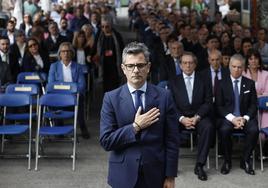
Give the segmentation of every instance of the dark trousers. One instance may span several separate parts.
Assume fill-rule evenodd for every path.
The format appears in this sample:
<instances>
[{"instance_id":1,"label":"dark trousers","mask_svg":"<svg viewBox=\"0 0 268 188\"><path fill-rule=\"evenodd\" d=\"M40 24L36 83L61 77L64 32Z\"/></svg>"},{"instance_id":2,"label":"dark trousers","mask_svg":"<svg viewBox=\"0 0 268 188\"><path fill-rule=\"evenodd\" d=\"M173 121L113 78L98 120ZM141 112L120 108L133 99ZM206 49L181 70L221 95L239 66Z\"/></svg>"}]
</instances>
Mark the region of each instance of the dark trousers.
<instances>
[{"instance_id":1,"label":"dark trousers","mask_svg":"<svg viewBox=\"0 0 268 188\"><path fill-rule=\"evenodd\" d=\"M232 154L232 140L231 140L233 132L241 132L245 134L245 141L243 155L242 157L244 161L249 162L251 154L257 143L259 131L258 129L257 120L253 119L248 122L247 122L242 130L235 130L233 125L230 121L226 120L223 120L219 128L219 133L222 147L224 156L224 159L229 162L231 162Z\"/></svg>"},{"instance_id":2,"label":"dark trousers","mask_svg":"<svg viewBox=\"0 0 268 188\"><path fill-rule=\"evenodd\" d=\"M199 122L198 122L196 126L196 130L198 135L197 152L197 161L195 162L202 164L203 166L206 162L210 147L212 144L215 132L215 130L214 126L209 118L204 118ZM185 129L183 125L182 124L183 129Z\"/></svg>"}]
</instances>

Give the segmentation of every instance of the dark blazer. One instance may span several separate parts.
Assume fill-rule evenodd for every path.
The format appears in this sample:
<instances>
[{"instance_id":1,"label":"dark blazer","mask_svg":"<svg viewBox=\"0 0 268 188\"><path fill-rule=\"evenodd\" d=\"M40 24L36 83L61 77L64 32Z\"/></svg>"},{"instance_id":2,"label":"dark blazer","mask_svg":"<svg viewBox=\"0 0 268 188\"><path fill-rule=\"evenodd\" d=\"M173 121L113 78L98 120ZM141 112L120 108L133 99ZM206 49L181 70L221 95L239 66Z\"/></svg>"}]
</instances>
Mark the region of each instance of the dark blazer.
<instances>
[{"instance_id":1,"label":"dark blazer","mask_svg":"<svg viewBox=\"0 0 268 188\"><path fill-rule=\"evenodd\" d=\"M170 80L176 78L177 74L176 76L176 70L175 63L173 57L169 56L171 55L166 55L165 58L165 62L162 62L160 65L160 81L165 81Z\"/></svg>"},{"instance_id":2,"label":"dark blazer","mask_svg":"<svg viewBox=\"0 0 268 188\"><path fill-rule=\"evenodd\" d=\"M121 188L134 188L139 172L139 163L143 164L144 178L150 187L157 188L162 188L165 177L173 177L177 176L179 139L178 118L175 106L172 97L168 91L150 84L147 85L147 89L145 95L145 112L154 107L160 108L160 114L159 121L147 128L141 131L140 138L137 138L134 132L133 123L136 113L131 94L130 93L126 84L117 89L109 92L105 93L101 112L100 127L100 143L105 150L110 151L108 182L112 187Z\"/></svg>"},{"instance_id":3,"label":"dark blazer","mask_svg":"<svg viewBox=\"0 0 268 188\"><path fill-rule=\"evenodd\" d=\"M10 83L12 83L12 77L11 72L9 67L6 63L0 62L0 86Z\"/></svg>"},{"instance_id":4,"label":"dark blazer","mask_svg":"<svg viewBox=\"0 0 268 188\"><path fill-rule=\"evenodd\" d=\"M50 65L49 58L45 55L47 54L39 53L43 61L44 67L41 69L39 69L38 65L33 55L32 56L29 52L25 52L25 53L22 59L22 71L27 72L34 72L38 71L48 73Z\"/></svg>"},{"instance_id":5,"label":"dark blazer","mask_svg":"<svg viewBox=\"0 0 268 188\"><path fill-rule=\"evenodd\" d=\"M207 88L211 90L212 94L213 93L212 88L213 90L212 83L211 70L209 66L208 68L207 68L200 72L201 76L201 77L204 81L205 85L206 83ZM230 76L230 72L229 69L221 67L223 68L220 69L221 73L221 78L223 79L229 76Z\"/></svg>"},{"instance_id":6,"label":"dark blazer","mask_svg":"<svg viewBox=\"0 0 268 188\"><path fill-rule=\"evenodd\" d=\"M192 99L192 104L190 104L187 93L186 86L184 81L183 74L182 74L178 76L173 80L169 82L169 86L174 96L178 111L179 115L179 119L182 116L191 117L197 114L203 118L204 117L208 116L212 106L212 93L208 90L207 89L205 84L201 77L201 75L196 72L195 73L193 92Z\"/></svg>"},{"instance_id":7,"label":"dark blazer","mask_svg":"<svg viewBox=\"0 0 268 188\"><path fill-rule=\"evenodd\" d=\"M251 118L249 119L256 118L257 108L257 96L255 88L255 82L251 80L243 76L242 76L240 92L240 110L241 116L247 115ZM225 118L226 114L233 113L235 101L234 103L234 94L232 81L230 77L230 76L220 82L220 88L217 95L216 99L216 103L219 115L222 117L220 118Z\"/></svg>"},{"instance_id":8,"label":"dark blazer","mask_svg":"<svg viewBox=\"0 0 268 188\"><path fill-rule=\"evenodd\" d=\"M56 43L53 42L51 35L49 35L49 36L45 41L45 43L47 47L49 52L55 53L57 52L59 47L62 42L66 42L69 40L66 37L59 34L59 35L56 40Z\"/></svg>"},{"instance_id":9,"label":"dark blazer","mask_svg":"<svg viewBox=\"0 0 268 188\"><path fill-rule=\"evenodd\" d=\"M83 94L85 91L86 86L85 81L85 79L83 73L82 66L76 63L77 62L72 62L71 67L72 77L72 81L76 83L77 83L78 89L80 94ZM62 82L64 81L63 76L63 70L61 61L57 61L50 66L48 78L48 83L58 82Z\"/></svg>"},{"instance_id":10,"label":"dark blazer","mask_svg":"<svg viewBox=\"0 0 268 188\"><path fill-rule=\"evenodd\" d=\"M14 82L15 83L17 78L17 74L18 75L20 71L20 67L18 61L18 60L12 53L8 53L9 59L9 69L11 73L12 78L12 82ZM0 63L3 63L1 57L0 58Z\"/></svg>"}]
</instances>

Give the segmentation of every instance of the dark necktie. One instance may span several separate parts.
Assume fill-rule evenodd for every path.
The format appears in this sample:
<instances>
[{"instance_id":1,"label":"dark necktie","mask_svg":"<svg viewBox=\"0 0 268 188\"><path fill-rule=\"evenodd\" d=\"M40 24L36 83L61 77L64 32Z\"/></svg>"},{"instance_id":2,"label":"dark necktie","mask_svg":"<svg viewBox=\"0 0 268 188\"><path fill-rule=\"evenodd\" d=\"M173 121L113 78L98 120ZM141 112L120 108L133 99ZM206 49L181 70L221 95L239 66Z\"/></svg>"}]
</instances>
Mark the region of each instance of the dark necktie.
<instances>
[{"instance_id":1,"label":"dark necktie","mask_svg":"<svg viewBox=\"0 0 268 188\"><path fill-rule=\"evenodd\" d=\"M143 111L142 99L141 101L141 96L144 92L140 90L136 90L135 93L135 106L136 112L141 105L142 109Z\"/></svg>"},{"instance_id":2,"label":"dark necktie","mask_svg":"<svg viewBox=\"0 0 268 188\"><path fill-rule=\"evenodd\" d=\"M233 114L236 116L240 116L240 100L239 91L238 84L239 80L235 80L234 83L234 97L235 101L234 110Z\"/></svg>"},{"instance_id":3,"label":"dark necktie","mask_svg":"<svg viewBox=\"0 0 268 188\"><path fill-rule=\"evenodd\" d=\"M215 70L214 84L213 93L215 97L217 92L217 91L219 83L218 74L219 71L217 70Z\"/></svg>"}]
</instances>

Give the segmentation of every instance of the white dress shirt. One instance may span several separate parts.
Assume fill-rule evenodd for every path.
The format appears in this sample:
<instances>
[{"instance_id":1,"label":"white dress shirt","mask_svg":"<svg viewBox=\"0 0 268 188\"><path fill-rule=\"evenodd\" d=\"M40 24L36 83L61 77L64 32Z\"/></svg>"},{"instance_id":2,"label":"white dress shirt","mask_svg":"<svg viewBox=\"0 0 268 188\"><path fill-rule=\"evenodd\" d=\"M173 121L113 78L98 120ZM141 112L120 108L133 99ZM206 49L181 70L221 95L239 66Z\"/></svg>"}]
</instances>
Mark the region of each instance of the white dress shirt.
<instances>
[{"instance_id":1,"label":"white dress shirt","mask_svg":"<svg viewBox=\"0 0 268 188\"><path fill-rule=\"evenodd\" d=\"M62 61L61 64L62 62L63 74L63 78L64 82L72 82L73 81L72 78L71 66L72 62L71 62L66 66Z\"/></svg>"},{"instance_id":2,"label":"white dress shirt","mask_svg":"<svg viewBox=\"0 0 268 188\"><path fill-rule=\"evenodd\" d=\"M240 95L241 86L242 76L240 76L240 77L236 79L231 76L230 75L233 87L233 92L235 89L235 82L233 81L238 80L239 80L238 85L238 91ZM231 113L227 114L225 117L228 121L232 122L232 120L237 116L235 116ZM244 115L243 118L247 120L248 122L250 118L248 115Z\"/></svg>"},{"instance_id":3,"label":"white dress shirt","mask_svg":"<svg viewBox=\"0 0 268 188\"><path fill-rule=\"evenodd\" d=\"M34 55L34 58L39 66L42 68L44 68L44 63L40 55L38 54L39 55Z\"/></svg>"},{"instance_id":4,"label":"white dress shirt","mask_svg":"<svg viewBox=\"0 0 268 188\"><path fill-rule=\"evenodd\" d=\"M77 63L83 65L85 65L85 61L86 61L85 57L85 53L84 50L77 50Z\"/></svg>"},{"instance_id":5,"label":"white dress shirt","mask_svg":"<svg viewBox=\"0 0 268 188\"><path fill-rule=\"evenodd\" d=\"M186 82L188 81L188 77L191 77L190 83L191 81L192 90L193 92L194 80L195 76L195 72L193 72L190 76L186 75L183 71L182 75L183 73L183 79L184 77L185 86L187 83ZM183 116L179 117L179 122L183 121L181 120L186 116Z\"/></svg>"}]
</instances>

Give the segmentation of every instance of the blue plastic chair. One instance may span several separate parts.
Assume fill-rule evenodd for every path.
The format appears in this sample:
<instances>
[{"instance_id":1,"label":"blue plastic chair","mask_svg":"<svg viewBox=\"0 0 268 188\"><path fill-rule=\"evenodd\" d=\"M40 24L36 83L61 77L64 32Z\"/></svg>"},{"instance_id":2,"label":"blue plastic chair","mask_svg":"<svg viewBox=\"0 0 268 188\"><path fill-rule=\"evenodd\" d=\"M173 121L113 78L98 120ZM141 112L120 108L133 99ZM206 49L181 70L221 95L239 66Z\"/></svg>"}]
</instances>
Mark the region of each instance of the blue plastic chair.
<instances>
[{"instance_id":1,"label":"blue plastic chair","mask_svg":"<svg viewBox=\"0 0 268 188\"><path fill-rule=\"evenodd\" d=\"M78 88L76 83L68 82L55 82L51 83L48 83L46 87L46 93L63 94L70 94L76 96L77 100L77 105L78 103L79 97ZM59 110L55 110L49 109L44 113L44 117L46 118L57 119L66 119L71 118L74 116L74 112L73 111Z\"/></svg>"},{"instance_id":2,"label":"blue plastic chair","mask_svg":"<svg viewBox=\"0 0 268 188\"><path fill-rule=\"evenodd\" d=\"M73 123L74 124L61 126L57 125L49 126L51 125L45 125L43 120L42 122L41 119L41 114L40 112L38 116L38 124L36 138L36 159L35 170L39 169L38 168L39 148L39 144L40 137L44 137L64 135L72 135L73 149L73 153L71 157L73 160L72 169L75 170L76 147L76 134L78 106L77 99L75 95L65 94L59 94L51 93L43 95L40 99L39 106L39 110L41 113L41 108L42 108L46 107L51 108L74 107L73 118ZM57 116L57 112L55 112L55 116ZM62 116L58 118L63 118ZM56 118L58 117L53 117Z\"/></svg>"},{"instance_id":3,"label":"blue plastic chair","mask_svg":"<svg viewBox=\"0 0 268 188\"><path fill-rule=\"evenodd\" d=\"M263 160L267 158L268 157L263 155L262 138L261 134L265 135L266 138L268 135L268 130L267 126L266 128L261 128L262 124L261 126L261 113L265 111L267 112L268 110L268 96L262 96L264 97L259 97L258 100L258 121L260 133L259 136L260 155L261 167L261 171L265 170L264 169ZM268 125L268 122L267 123Z\"/></svg>"},{"instance_id":4,"label":"blue plastic chair","mask_svg":"<svg viewBox=\"0 0 268 188\"><path fill-rule=\"evenodd\" d=\"M41 73L35 72L22 72L18 74L17 79L17 83L20 84L35 84L39 86L41 86L41 88L44 95L45 90L44 92L44 84L45 84L47 80L47 76L46 73L40 72Z\"/></svg>"},{"instance_id":5,"label":"blue plastic chair","mask_svg":"<svg viewBox=\"0 0 268 188\"><path fill-rule=\"evenodd\" d=\"M19 94L27 94L31 96L32 97L31 99L32 105L36 105L36 113L32 113L32 117L35 118L37 117L37 106L39 98L39 89L37 85L33 84L11 84L9 85L8 85L5 91L7 93L12 94L10 93ZM29 117L29 113L7 113L6 115L6 119L11 120L27 120Z\"/></svg>"},{"instance_id":6,"label":"blue plastic chair","mask_svg":"<svg viewBox=\"0 0 268 188\"><path fill-rule=\"evenodd\" d=\"M2 154L4 150L5 136L6 135L21 135L27 133L29 134L28 143L28 155L27 153L28 161L28 168L30 171L31 157L31 144L32 116L32 107L31 96L27 94L12 94L6 93L8 94L0 94L0 107L4 107L4 112L3 123L0 127L0 133L2 136L2 143L1 148ZM6 122L6 108L16 108L19 107L29 107L29 113L28 117L29 123L27 124L11 124L7 125Z\"/></svg>"}]
</instances>

